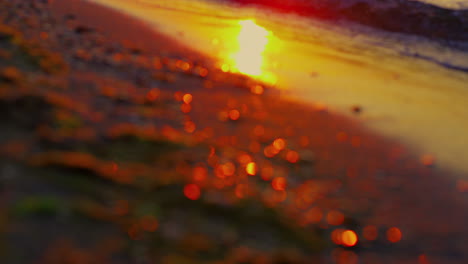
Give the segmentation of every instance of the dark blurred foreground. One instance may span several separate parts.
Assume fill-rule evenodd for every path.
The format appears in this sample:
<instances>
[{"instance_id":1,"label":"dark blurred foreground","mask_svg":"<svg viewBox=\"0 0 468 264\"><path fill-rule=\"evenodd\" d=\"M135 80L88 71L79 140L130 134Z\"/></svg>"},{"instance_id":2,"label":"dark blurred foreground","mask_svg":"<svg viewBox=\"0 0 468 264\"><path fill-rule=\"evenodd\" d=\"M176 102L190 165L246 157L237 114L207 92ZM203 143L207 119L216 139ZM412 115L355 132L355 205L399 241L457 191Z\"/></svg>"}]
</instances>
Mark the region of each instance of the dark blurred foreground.
<instances>
[{"instance_id":1,"label":"dark blurred foreground","mask_svg":"<svg viewBox=\"0 0 468 264\"><path fill-rule=\"evenodd\" d=\"M276 98L274 91L245 77L224 73L202 60L189 59L184 53L148 54L130 41L118 42L108 38L108 33L83 23L79 13L59 14L50 11L48 4L37 1L8 0L0 3L0 196L1 263L362 263L464 263L468 260L466 239L468 232L466 202L467 182L448 177L436 168L436 159L428 154L417 159L402 146L371 134L347 119L329 113L324 105L306 106ZM98 6L91 6L105 18L108 11ZM153 44L168 45L155 35ZM355 107L353 111L358 115L362 109ZM124 36L133 29L119 32Z\"/></svg>"}]
</instances>

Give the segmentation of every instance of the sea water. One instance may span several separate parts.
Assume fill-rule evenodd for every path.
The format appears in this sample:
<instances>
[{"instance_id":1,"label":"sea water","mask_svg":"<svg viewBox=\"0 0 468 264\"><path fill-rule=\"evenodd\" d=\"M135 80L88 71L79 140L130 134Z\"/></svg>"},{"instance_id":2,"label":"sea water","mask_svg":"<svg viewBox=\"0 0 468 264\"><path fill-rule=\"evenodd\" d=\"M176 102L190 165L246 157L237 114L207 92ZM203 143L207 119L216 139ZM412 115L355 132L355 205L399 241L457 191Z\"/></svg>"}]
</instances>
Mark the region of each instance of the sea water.
<instances>
[{"instance_id":1,"label":"sea water","mask_svg":"<svg viewBox=\"0 0 468 264\"><path fill-rule=\"evenodd\" d=\"M421 2L429 3L435 5L446 8L457 9L468 9L468 1L466 0L418 0ZM407 1L411 1L413 0L409 0Z\"/></svg>"}]
</instances>

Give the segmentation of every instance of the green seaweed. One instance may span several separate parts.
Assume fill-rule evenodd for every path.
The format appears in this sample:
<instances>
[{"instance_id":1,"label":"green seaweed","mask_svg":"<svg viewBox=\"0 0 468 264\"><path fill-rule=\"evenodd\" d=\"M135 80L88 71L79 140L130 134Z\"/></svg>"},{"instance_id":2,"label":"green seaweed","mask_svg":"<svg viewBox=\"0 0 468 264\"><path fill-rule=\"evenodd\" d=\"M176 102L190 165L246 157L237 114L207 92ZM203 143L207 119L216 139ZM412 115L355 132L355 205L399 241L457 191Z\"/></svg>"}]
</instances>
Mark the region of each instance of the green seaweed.
<instances>
[{"instance_id":1,"label":"green seaweed","mask_svg":"<svg viewBox=\"0 0 468 264\"><path fill-rule=\"evenodd\" d=\"M15 205L11 207L13 215L25 217L34 215L43 216L53 216L59 214L60 210L64 208L65 202L57 197L49 196L43 195L45 196L30 196L26 197L21 200L17 201Z\"/></svg>"}]
</instances>

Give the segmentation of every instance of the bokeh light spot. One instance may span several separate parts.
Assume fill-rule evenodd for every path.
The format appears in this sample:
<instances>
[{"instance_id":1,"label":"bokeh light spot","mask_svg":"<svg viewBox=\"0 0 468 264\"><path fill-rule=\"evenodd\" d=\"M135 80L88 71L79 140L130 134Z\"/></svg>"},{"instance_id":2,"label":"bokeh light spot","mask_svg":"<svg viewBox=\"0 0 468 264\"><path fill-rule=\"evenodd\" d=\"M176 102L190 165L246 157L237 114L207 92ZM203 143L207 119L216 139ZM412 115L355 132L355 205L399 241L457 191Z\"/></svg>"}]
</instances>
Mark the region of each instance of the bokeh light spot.
<instances>
[{"instance_id":1,"label":"bokeh light spot","mask_svg":"<svg viewBox=\"0 0 468 264\"><path fill-rule=\"evenodd\" d=\"M181 106L181 111L186 114L190 112L191 112L192 108L190 104L184 103Z\"/></svg>"},{"instance_id":2,"label":"bokeh light spot","mask_svg":"<svg viewBox=\"0 0 468 264\"><path fill-rule=\"evenodd\" d=\"M195 167L193 170L193 179L196 181L204 181L207 177L207 172L205 168L203 167Z\"/></svg>"},{"instance_id":3,"label":"bokeh light spot","mask_svg":"<svg viewBox=\"0 0 468 264\"><path fill-rule=\"evenodd\" d=\"M299 160L299 156L298 152L294 151L290 150L292 151L288 151L288 153L286 155L286 160L291 163L297 163Z\"/></svg>"},{"instance_id":4,"label":"bokeh light spot","mask_svg":"<svg viewBox=\"0 0 468 264\"><path fill-rule=\"evenodd\" d=\"M229 118L234 121L238 120L240 117L240 112L238 110L234 109L232 110L230 110L229 113Z\"/></svg>"},{"instance_id":5,"label":"bokeh light spot","mask_svg":"<svg viewBox=\"0 0 468 264\"><path fill-rule=\"evenodd\" d=\"M402 234L400 230L396 227L393 227L388 229L386 235L387 233L387 238L389 242L395 243L399 242L402 238Z\"/></svg>"},{"instance_id":6,"label":"bokeh light spot","mask_svg":"<svg viewBox=\"0 0 468 264\"><path fill-rule=\"evenodd\" d=\"M271 158L278 154L279 152L276 148L271 145L268 146L264 148L264 153L265 157L270 158Z\"/></svg>"},{"instance_id":7,"label":"bokeh light spot","mask_svg":"<svg viewBox=\"0 0 468 264\"><path fill-rule=\"evenodd\" d=\"M347 230L339 228L341 229L337 229L333 230L331 234L331 238L332 242L336 244L337 245L342 245L342 237L343 233Z\"/></svg>"},{"instance_id":8,"label":"bokeh light spot","mask_svg":"<svg viewBox=\"0 0 468 264\"><path fill-rule=\"evenodd\" d=\"M252 176L256 175L257 171L257 166L255 162L251 162L247 164L246 169L247 174Z\"/></svg>"},{"instance_id":9,"label":"bokeh light spot","mask_svg":"<svg viewBox=\"0 0 468 264\"><path fill-rule=\"evenodd\" d=\"M152 89L147 93L146 98L148 101L152 102L154 101L159 97L160 93L159 89L155 88Z\"/></svg>"},{"instance_id":10,"label":"bokeh light spot","mask_svg":"<svg viewBox=\"0 0 468 264\"><path fill-rule=\"evenodd\" d=\"M284 139L280 138L277 138L279 139L274 140L273 145L277 150L283 150L286 146L286 141Z\"/></svg>"},{"instance_id":11,"label":"bokeh light spot","mask_svg":"<svg viewBox=\"0 0 468 264\"><path fill-rule=\"evenodd\" d=\"M350 230L347 230L343 232L341 236L342 243L343 245L348 247L352 247L356 245L358 241L358 237L354 231Z\"/></svg>"},{"instance_id":12,"label":"bokeh light spot","mask_svg":"<svg viewBox=\"0 0 468 264\"><path fill-rule=\"evenodd\" d=\"M188 199L193 200L198 200L201 194L200 188L195 184L187 184L184 188L184 194Z\"/></svg>"},{"instance_id":13,"label":"bokeh light spot","mask_svg":"<svg viewBox=\"0 0 468 264\"><path fill-rule=\"evenodd\" d=\"M194 97L190 94L186 94L183 96L183 100L186 104L190 104L192 102L193 98Z\"/></svg>"},{"instance_id":14,"label":"bokeh light spot","mask_svg":"<svg viewBox=\"0 0 468 264\"><path fill-rule=\"evenodd\" d=\"M284 191L286 188L286 179L283 177L277 177L273 179L272 184L273 189L274 189L278 191Z\"/></svg>"},{"instance_id":15,"label":"bokeh light spot","mask_svg":"<svg viewBox=\"0 0 468 264\"><path fill-rule=\"evenodd\" d=\"M258 95L259 95L263 94L264 90L263 86L261 85L257 85L259 84L251 86L251 93Z\"/></svg>"}]
</instances>

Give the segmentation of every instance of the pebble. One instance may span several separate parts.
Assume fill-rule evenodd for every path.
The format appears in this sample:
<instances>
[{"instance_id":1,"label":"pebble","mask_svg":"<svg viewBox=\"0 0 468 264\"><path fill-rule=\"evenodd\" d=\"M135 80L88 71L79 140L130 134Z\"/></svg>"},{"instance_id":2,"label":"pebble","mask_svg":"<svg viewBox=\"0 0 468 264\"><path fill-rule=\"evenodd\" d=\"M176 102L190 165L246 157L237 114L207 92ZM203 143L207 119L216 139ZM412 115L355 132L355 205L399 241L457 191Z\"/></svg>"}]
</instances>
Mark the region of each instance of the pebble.
<instances>
[{"instance_id":1,"label":"pebble","mask_svg":"<svg viewBox=\"0 0 468 264\"><path fill-rule=\"evenodd\" d=\"M351 111L355 114L360 114L362 111L362 107L358 105L353 106L351 107Z\"/></svg>"},{"instance_id":2,"label":"pebble","mask_svg":"<svg viewBox=\"0 0 468 264\"><path fill-rule=\"evenodd\" d=\"M10 83L18 83L22 77L22 75L20 71L15 67L7 67L0 70L0 80Z\"/></svg>"}]
</instances>

